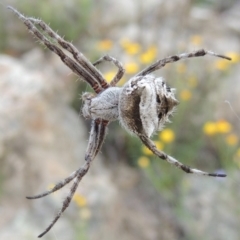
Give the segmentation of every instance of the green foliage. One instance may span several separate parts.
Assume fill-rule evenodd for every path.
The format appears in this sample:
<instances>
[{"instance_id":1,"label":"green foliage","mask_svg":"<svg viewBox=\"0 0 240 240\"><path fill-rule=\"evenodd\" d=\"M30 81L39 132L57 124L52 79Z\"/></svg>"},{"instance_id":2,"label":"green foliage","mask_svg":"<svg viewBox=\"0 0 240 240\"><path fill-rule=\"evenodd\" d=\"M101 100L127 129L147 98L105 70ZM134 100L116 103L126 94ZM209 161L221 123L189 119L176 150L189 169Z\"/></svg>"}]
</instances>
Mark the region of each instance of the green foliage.
<instances>
[{"instance_id":1,"label":"green foliage","mask_svg":"<svg viewBox=\"0 0 240 240\"><path fill-rule=\"evenodd\" d=\"M80 36L86 33L89 20L93 4L92 0L78 0L66 1L59 3L59 1L51 0L32 1L26 0L23 0L15 2L17 3L13 6L25 15L43 19L47 23L55 30L61 30L62 34L64 34L65 39L71 41L76 41L80 39ZM8 51L9 46L10 38L14 39L18 39L22 34L14 30L17 26L21 26L20 29L22 29L22 23L15 18L9 11L5 9L1 9L0 20L0 32L1 36L0 51ZM21 38L26 40L27 30ZM14 35L18 33L18 37Z\"/></svg>"}]
</instances>

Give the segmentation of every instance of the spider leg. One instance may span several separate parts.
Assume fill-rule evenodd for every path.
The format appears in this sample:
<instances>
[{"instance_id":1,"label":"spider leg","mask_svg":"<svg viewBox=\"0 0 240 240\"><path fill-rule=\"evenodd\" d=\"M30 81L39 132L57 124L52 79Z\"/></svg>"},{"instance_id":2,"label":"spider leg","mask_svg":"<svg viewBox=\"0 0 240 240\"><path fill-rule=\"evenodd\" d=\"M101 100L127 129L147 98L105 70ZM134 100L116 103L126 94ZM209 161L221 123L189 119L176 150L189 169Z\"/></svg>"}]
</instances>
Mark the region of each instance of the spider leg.
<instances>
[{"instance_id":1,"label":"spider leg","mask_svg":"<svg viewBox=\"0 0 240 240\"><path fill-rule=\"evenodd\" d=\"M104 120L98 119L97 120L93 120L92 123L89 141L87 149L85 156L86 161L84 165L76 171L75 175L76 175L72 186L68 195L65 199L60 210L49 226L45 229L45 231L38 236L39 238L46 234L54 225L60 217L65 210L69 205L76 190L82 178L85 176L89 169L92 161L95 157L99 151L103 142L104 138L106 134L106 129L108 122Z\"/></svg>"},{"instance_id":2,"label":"spider leg","mask_svg":"<svg viewBox=\"0 0 240 240\"><path fill-rule=\"evenodd\" d=\"M29 31L43 43L46 47L58 55L65 64L75 73L89 83L96 93L100 92L104 89L109 87L108 83L104 79L101 73L92 65L90 61L86 59L84 55L77 50L72 44L63 40L60 36L53 32L54 31L43 22L43 21L32 18L28 18L24 16L19 12L15 9L9 6L7 7L12 10L27 27ZM36 24L50 37L54 40L56 40L61 47L69 51L77 62L76 62L65 54L57 45L53 43L46 37L42 34L34 24Z\"/></svg>"},{"instance_id":3,"label":"spider leg","mask_svg":"<svg viewBox=\"0 0 240 240\"><path fill-rule=\"evenodd\" d=\"M94 158L97 155L101 148L106 135L107 126L109 122L105 120L99 119L97 119L92 121L92 125L90 135L88 148L91 145L90 142L94 142L93 141L97 143L95 147L94 145L95 152L93 156ZM86 151L89 152L92 150L90 149ZM92 131L92 129L95 129L95 131ZM94 134L91 133L94 132Z\"/></svg>"},{"instance_id":4,"label":"spider leg","mask_svg":"<svg viewBox=\"0 0 240 240\"><path fill-rule=\"evenodd\" d=\"M40 194L33 196L28 196L25 198L30 199L36 199L41 198L50 194L62 188L74 179L77 175L79 170L75 171L73 173L63 180L59 182L50 190L44 192Z\"/></svg>"},{"instance_id":5,"label":"spider leg","mask_svg":"<svg viewBox=\"0 0 240 240\"><path fill-rule=\"evenodd\" d=\"M92 64L95 66L103 62L104 61L108 61L113 63L118 69L118 71L114 78L111 80L110 85L111 86L115 86L119 81L121 79L125 72L125 69L123 67L121 62L114 58L108 55L105 55L95 62Z\"/></svg>"},{"instance_id":6,"label":"spider leg","mask_svg":"<svg viewBox=\"0 0 240 240\"><path fill-rule=\"evenodd\" d=\"M223 58L229 60L231 60L232 59L228 57L223 55L217 54L211 51L207 51L203 49L188 53L183 53L178 55L174 55L163 59L159 60L153 64L143 70L136 75L137 76L144 76L161 68L165 66L166 64L175 62L183 59L195 57L199 57L207 55L211 55L217 57Z\"/></svg>"},{"instance_id":7,"label":"spider leg","mask_svg":"<svg viewBox=\"0 0 240 240\"><path fill-rule=\"evenodd\" d=\"M96 121L92 121L92 125L90 133L89 142L86 153L92 153L93 158L96 156L101 148L104 139L106 134L106 127L108 123L107 121L103 120L94 120ZM77 170L73 172L73 173L63 180L59 182L50 190L44 192L40 194L33 196L28 196L25 198L30 199L36 199L44 197L62 188L74 179L78 174L81 168ZM86 162L88 158L86 154L85 158Z\"/></svg>"},{"instance_id":8,"label":"spider leg","mask_svg":"<svg viewBox=\"0 0 240 240\"><path fill-rule=\"evenodd\" d=\"M33 24L37 24L47 35L53 39L55 39L60 46L70 52L74 58L80 65L84 67L84 69L87 69L101 86L104 89L108 88L109 86L107 82L105 80L102 75L86 57L80 52L78 50L74 45L69 42L66 41L51 29L46 23L41 20L33 18L28 18Z\"/></svg>"},{"instance_id":9,"label":"spider leg","mask_svg":"<svg viewBox=\"0 0 240 240\"><path fill-rule=\"evenodd\" d=\"M197 169L192 168L183 164L174 158L159 150L157 148L153 141L151 141L147 136L140 134L142 135L138 135L141 140L145 146L147 146L155 155L173 165L187 173L191 173L201 175L205 175L215 177L226 177L226 174L212 173L205 172Z\"/></svg>"},{"instance_id":10,"label":"spider leg","mask_svg":"<svg viewBox=\"0 0 240 240\"><path fill-rule=\"evenodd\" d=\"M77 188L79 183L84 175L88 172L90 165L90 163L93 159L89 157L87 162L77 171L77 175L72 186L68 195L63 202L62 207L54 219L51 223L45 230L45 231L38 236L39 238L46 234L54 225L60 217L61 215L69 205L75 192Z\"/></svg>"}]
</instances>

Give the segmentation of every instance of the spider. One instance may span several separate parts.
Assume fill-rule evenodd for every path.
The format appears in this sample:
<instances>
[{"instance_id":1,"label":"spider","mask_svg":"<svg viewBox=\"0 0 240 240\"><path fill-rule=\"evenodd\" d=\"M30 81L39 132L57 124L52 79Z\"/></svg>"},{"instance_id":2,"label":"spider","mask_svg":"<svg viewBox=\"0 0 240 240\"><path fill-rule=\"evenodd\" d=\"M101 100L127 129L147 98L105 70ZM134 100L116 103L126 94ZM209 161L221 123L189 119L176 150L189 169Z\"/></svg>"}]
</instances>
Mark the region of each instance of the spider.
<instances>
[{"instance_id":1,"label":"spider","mask_svg":"<svg viewBox=\"0 0 240 240\"><path fill-rule=\"evenodd\" d=\"M134 76L122 87L116 87L116 85L122 77L124 73L124 69L121 63L113 57L107 55L101 58L93 64L80 52L73 45L62 38L41 20L24 16L14 8L9 6L8 8L15 13L33 35L43 44L49 49L58 55L61 59L71 70L85 81L91 86L95 93L86 93L82 94L83 104L82 112L84 117L92 119L90 135L85 157L85 163L70 175L58 183L50 190L38 195L26 198L31 199L42 198L60 189L73 180L73 183L69 193L65 199L60 210L49 226L37 237L41 237L47 233L59 219L61 215L69 205L80 181L88 171L93 160L100 150L105 137L108 124L112 121L119 120L125 129L132 133L136 134L143 143L159 158L173 165L187 173L217 177L226 177L226 174L216 173L210 173L189 167L183 164L171 156L157 149L154 143L150 138L155 131L160 131L169 118L172 114L178 102L175 97L175 89L168 87L162 78L151 75L151 73L163 67L167 64L188 58L210 55L226 59L231 60L229 57L217 54L211 51L207 51L203 49L191 52L171 56L157 61ZM108 84L96 66L104 61L112 62L118 69L116 76L112 80ZM63 49L70 53L71 57L65 54Z\"/></svg>"}]
</instances>

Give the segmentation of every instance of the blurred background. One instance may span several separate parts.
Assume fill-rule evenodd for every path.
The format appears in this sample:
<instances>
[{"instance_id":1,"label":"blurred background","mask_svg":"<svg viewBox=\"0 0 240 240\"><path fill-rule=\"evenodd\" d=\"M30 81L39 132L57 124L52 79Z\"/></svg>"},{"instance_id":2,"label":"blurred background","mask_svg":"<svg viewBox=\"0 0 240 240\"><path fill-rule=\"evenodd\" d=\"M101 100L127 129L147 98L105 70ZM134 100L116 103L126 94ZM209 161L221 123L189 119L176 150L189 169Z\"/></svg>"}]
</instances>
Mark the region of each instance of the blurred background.
<instances>
[{"instance_id":1,"label":"blurred background","mask_svg":"<svg viewBox=\"0 0 240 240\"><path fill-rule=\"evenodd\" d=\"M24 25L6 6L10 5L16 8L25 15L42 19L67 40L71 42L88 58L93 62L107 53L123 63L126 73L119 85L123 85L131 76L157 60L171 55L203 48L232 57L232 62L210 56L186 60L168 65L154 74L165 78L168 85L177 89L176 95L180 103L170 123L165 126L164 130L154 136L155 144L161 149L185 164L209 172L225 172L228 176L224 179L188 175L156 157L134 136L129 135L117 122L111 124L101 152L96 158L89 172L81 182L71 204L53 228L43 239L70 239L93 240L97 239L122 240L166 240L170 239L189 240L236 240L240 239L240 146L239 142L240 118L239 98L240 84L240 0L177 0L173 1L153 0L144 1L132 0L113 1L107 0L40 0L2 0L0 6L0 180L0 239L6 240L25 239L35 239L50 223L60 207L70 188L70 184L54 194L38 200L27 200L25 196L32 196L49 189L84 163L84 156L90 128L89 121L84 120L81 114L81 94L92 89L75 75L52 53L33 38ZM117 70L110 62L99 66L106 79L110 82Z\"/></svg>"}]
</instances>

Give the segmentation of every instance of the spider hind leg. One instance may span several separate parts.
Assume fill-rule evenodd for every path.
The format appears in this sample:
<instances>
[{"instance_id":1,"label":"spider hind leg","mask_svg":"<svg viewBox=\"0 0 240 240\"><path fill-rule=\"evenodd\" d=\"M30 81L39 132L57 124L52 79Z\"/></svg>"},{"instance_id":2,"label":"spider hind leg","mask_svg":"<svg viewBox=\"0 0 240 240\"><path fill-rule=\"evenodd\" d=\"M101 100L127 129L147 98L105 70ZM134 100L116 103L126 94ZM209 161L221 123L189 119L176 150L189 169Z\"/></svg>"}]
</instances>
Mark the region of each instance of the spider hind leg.
<instances>
[{"instance_id":1,"label":"spider hind leg","mask_svg":"<svg viewBox=\"0 0 240 240\"><path fill-rule=\"evenodd\" d=\"M99 151L104 140L108 123L107 121L101 119L97 119L92 121L91 131L90 134L89 141L87 149L85 156L86 161L82 167L81 167L71 175L71 180L75 179L67 197L64 200L61 208L49 226L38 236L39 238L46 234L54 225L58 220L69 205L76 190L82 178L85 176L89 169L92 161L95 157ZM70 179L70 177L69 177L64 180L69 179Z\"/></svg>"},{"instance_id":2,"label":"spider hind leg","mask_svg":"<svg viewBox=\"0 0 240 240\"><path fill-rule=\"evenodd\" d=\"M79 171L74 171L73 173L63 180L59 182L50 190L44 192L40 194L33 196L29 196L25 197L28 199L36 199L44 197L56 191L57 191L62 188L69 183L77 176L78 172Z\"/></svg>"},{"instance_id":3,"label":"spider hind leg","mask_svg":"<svg viewBox=\"0 0 240 240\"><path fill-rule=\"evenodd\" d=\"M153 141L150 140L147 136L143 135L138 135L140 139L146 147L148 147L155 155L173 165L187 173L190 173L200 175L204 175L214 177L226 177L226 174L218 173L210 173L206 172L196 169L190 167L183 164L174 158L157 149L157 148Z\"/></svg>"}]
</instances>

